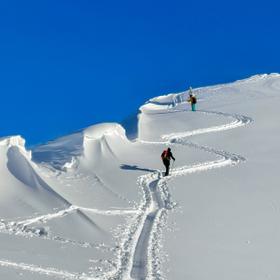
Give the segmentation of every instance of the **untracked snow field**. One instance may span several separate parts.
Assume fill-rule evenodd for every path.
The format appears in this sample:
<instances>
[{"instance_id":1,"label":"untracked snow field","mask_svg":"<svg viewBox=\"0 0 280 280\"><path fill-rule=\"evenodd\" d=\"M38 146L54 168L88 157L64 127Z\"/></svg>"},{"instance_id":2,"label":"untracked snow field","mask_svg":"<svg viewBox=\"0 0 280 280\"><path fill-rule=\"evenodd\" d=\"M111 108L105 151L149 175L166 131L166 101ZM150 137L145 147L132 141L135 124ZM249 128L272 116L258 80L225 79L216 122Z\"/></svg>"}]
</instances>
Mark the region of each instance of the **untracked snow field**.
<instances>
[{"instance_id":1,"label":"untracked snow field","mask_svg":"<svg viewBox=\"0 0 280 280\"><path fill-rule=\"evenodd\" d=\"M137 137L132 138L127 129L119 124L109 123L95 125L28 150L21 135L0 138L0 279L21 280L73 279L86 280L102 279L106 280L137 279L247 280L280 279L280 187L279 183L280 135L280 74L264 74L231 83L194 89L194 94L198 97L197 112L192 112L187 102L188 92L169 94L151 99L140 108L136 125ZM164 177L160 154L166 147L170 147L176 160L172 165L170 176Z\"/></svg>"}]
</instances>

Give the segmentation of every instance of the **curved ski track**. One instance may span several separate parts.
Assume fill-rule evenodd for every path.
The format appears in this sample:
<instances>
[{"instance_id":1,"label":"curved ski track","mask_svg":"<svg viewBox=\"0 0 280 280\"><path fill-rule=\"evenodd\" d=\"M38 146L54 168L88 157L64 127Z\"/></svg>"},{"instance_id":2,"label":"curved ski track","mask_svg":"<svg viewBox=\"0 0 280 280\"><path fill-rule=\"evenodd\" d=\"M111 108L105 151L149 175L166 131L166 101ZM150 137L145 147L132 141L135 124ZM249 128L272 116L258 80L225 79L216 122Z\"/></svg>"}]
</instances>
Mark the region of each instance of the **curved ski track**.
<instances>
[{"instance_id":1,"label":"curved ski track","mask_svg":"<svg viewBox=\"0 0 280 280\"><path fill-rule=\"evenodd\" d=\"M197 111L206 114L214 114L233 119L233 121L227 124L200 129L179 133L174 133L162 136L163 142L138 141L142 143L162 145L162 144L177 145L185 145L211 153L220 157L216 160L188 166L183 166L173 169L171 176L166 177L162 177L160 171L143 175L138 178L138 184L143 192L143 197L138 210L112 210L104 211L96 209L85 208L73 205L66 209L58 211L54 213L35 217L17 222L0 220L0 232L11 234L22 235L28 237L41 237L55 241L88 248L97 248L105 250L110 250L110 248L105 248L104 244L91 244L87 242L80 242L63 238L58 236L47 236L45 233L29 227L30 225L38 222L43 223L49 220L62 217L75 211L88 211L104 215L135 215L132 224L127 230L120 246L121 250L119 254L118 262L114 270L105 274L104 277L96 278L85 274L73 273L67 271L33 265L34 264L17 263L3 259L0 260L0 266L13 268L58 278L87 280L102 279L116 280L129 279L163 279L161 272L161 262L159 254L162 230L166 222L168 211L172 210L176 205L172 200L167 186L167 182L175 177L222 167L231 165L235 165L245 160L242 156L200 145L187 141L190 136L221 131L235 128L249 124L253 120L245 116L234 114L228 114L220 112ZM166 113L173 113L179 110L174 110Z\"/></svg>"},{"instance_id":2,"label":"curved ski track","mask_svg":"<svg viewBox=\"0 0 280 280\"><path fill-rule=\"evenodd\" d=\"M160 267L160 260L158 254L160 247L160 240L161 232L166 220L167 216L169 210L173 209L176 204L172 200L167 185L168 181L177 176L182 176L188 174L231 165L235 165L246 160L242 156L200 145L187 141L187 138L191 136L227 130L246 125L252 122L251 118L242 115L234 114L228 114L220 112L198 111L205 114L213 114L223 116L234 120L227 124L200 129L179 133L174 133L162 136L163 142L154 142L142 141L143 143L156 144L169 144L173 145L177 144L189 146L198 149L217 155L219 159L189 166L182 166L172 170L171 176L161 178L160 173L156 173L142 176L142 182L141 186L144 191L146 197L148 197L144 204L146 205L144 214L139 225L140 230L136 233L132 239L131 254L132 261L127 271L129 275L122 275L124 276L139 280L146 279L163 279Z\"/></svg>"}]
</instances>

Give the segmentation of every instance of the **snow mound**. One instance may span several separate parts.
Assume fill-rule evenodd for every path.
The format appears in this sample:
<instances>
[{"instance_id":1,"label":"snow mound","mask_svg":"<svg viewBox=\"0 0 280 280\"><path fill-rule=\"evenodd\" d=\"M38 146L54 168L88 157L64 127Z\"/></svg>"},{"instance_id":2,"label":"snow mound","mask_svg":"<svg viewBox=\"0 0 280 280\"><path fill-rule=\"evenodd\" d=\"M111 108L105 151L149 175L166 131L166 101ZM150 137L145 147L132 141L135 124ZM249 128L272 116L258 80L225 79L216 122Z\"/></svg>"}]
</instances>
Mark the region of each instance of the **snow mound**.
<instances>
[{"instance_id":1,"label":"snow mound","mask_svg":"<svg viewBox=\"0 0 280 280\"><path fill-rule=\"evenodd\" d=\"M110 136L115 136L120 137L125 139L126 137L124 128L120 125L116 123L102 123L104 124L99 124L91 126L87 128L83 131L84 137L87 139L95 140L100 139L103 137Z\"/></svg>"},{"instance_id":2,"label":"snow mound","mask_svg":"<svg viewBox=\"0 0 280 280\"><path fill-rule=\"evenodd\" d=\"M129 142L126 136L124 128L120 125L116 123L107 123L103 124L94 125L89 127L83 131L84 136L84 140L83 149L84 147L83 155L85 159L92 163L95 163L102 159L108 159L115 160L118 158L116 152L122 148L125 144Z\"/></svg>"},{"instance_id":3,"label":"snow mound","mask_svg":"<svg viewBox=\"0 0 280 280\"><path fill-rule=\"evenodd\" d=\"M59 138L44 145L33 148L33 160L38 163L48 164L56 169L65 171L78 166L81 160L87 159L91 161L91 157L95 161L104 155L106 158L115 157L112 146L116 147L123 144L120 143L128 142L124 128L120 125L116 123L104 123L90 126L79 132L63 137Z\"/></svg>"}]
</instances>

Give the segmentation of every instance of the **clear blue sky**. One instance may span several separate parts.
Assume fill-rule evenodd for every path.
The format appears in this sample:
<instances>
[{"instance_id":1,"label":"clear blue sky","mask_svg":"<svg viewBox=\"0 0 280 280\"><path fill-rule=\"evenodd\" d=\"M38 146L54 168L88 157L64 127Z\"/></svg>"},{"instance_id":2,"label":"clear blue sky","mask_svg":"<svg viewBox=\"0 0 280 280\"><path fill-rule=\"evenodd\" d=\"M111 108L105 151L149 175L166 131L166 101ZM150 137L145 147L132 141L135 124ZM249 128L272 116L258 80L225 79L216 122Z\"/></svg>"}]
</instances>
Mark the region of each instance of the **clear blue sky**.
<instances>
[{"instance_id":1,"label":"clear blue sky","mask_svg":"<svg viewBox=\"0 0 280 280\"><path fill-rule=\"evenodd\" d=\"M0 69L1 119L0 132L1 136L20 134L26 139L28 145L46 141L98 122L115 121L119 122L132 113L149 98L171 92L182 91L191 85L194 87L231 81L259 73L279 72L280 58L280 33L279 1L211 1L180 1L148 0L134 1L130 0L120 1L93 0L83 1L59 0L37 1L0 1Z\"/></svg>"}]
</instances>

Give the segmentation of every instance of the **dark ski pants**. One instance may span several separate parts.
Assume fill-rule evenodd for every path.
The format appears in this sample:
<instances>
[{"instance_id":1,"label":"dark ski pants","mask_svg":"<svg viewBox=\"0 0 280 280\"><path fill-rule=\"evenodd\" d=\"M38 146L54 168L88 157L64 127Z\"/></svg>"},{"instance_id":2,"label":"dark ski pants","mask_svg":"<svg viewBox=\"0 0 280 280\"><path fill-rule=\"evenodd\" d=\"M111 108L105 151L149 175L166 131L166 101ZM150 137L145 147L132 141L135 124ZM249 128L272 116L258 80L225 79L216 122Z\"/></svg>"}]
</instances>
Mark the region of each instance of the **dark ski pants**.
<instances>
[{"instance_id":1,"label":"dark ski pants","mask_svg":"<svg viewBox=\"0 0 280 280\"><path fill-rule=\"evenodd\" d=\"M166 159L163 159L163 163L166 169L165 176L168 176L169 174L170 164L170 160Z\"/></svg>"}]
</instances>

